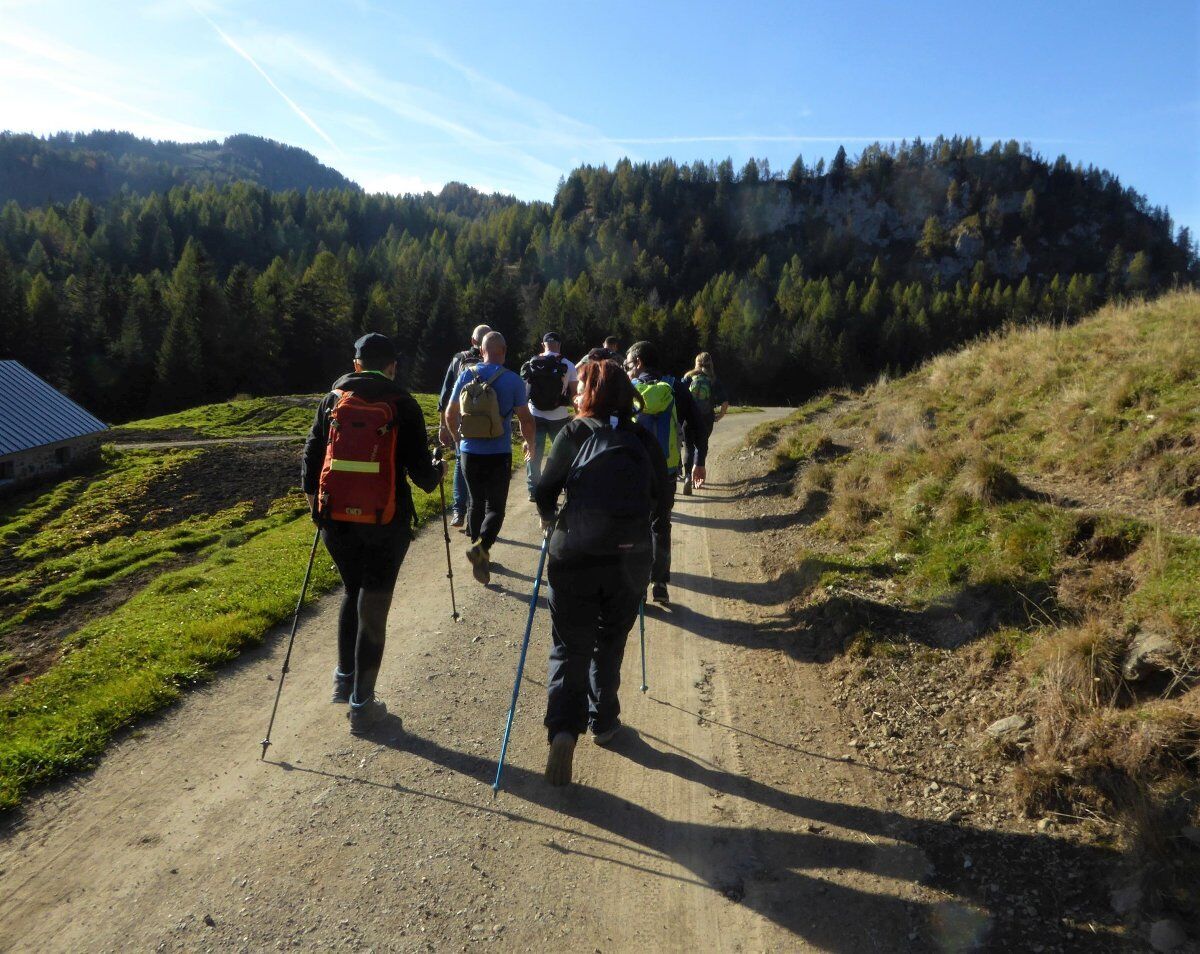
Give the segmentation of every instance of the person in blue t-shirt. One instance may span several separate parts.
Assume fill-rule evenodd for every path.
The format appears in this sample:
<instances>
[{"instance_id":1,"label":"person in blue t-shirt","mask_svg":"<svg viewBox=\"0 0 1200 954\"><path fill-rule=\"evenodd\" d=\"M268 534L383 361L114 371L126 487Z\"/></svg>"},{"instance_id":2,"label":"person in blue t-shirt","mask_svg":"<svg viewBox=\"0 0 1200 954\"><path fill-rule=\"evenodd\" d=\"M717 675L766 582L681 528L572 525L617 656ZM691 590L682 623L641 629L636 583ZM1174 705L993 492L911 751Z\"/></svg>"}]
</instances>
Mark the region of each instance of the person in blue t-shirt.
<instances>
[{"instance_id":1,"label":"person in blue t-shirt","mask_svg":"<svg viewBox=\"0 0 1200 954\"><path fill-rule=\"evenodd\" d=\"M464 369L455 384L445 411L445 423L452 435L458 435L461 416L459 398L463 388L477 377L490 382L498 400L504 434L494 438L462 438L460 446L469 499L468 531L473 544L466 550L475 579L485 585L490 582L490 551L503 525L509 489L512 464L511 417L515 413L519 421L527 460L535 438L535 424L527 406L527 391L524 381L514 372L504 368L506 341L499 332L493 331L484 336L481 346L483 361L478 365Z\"/></svg>"}]
</instances>

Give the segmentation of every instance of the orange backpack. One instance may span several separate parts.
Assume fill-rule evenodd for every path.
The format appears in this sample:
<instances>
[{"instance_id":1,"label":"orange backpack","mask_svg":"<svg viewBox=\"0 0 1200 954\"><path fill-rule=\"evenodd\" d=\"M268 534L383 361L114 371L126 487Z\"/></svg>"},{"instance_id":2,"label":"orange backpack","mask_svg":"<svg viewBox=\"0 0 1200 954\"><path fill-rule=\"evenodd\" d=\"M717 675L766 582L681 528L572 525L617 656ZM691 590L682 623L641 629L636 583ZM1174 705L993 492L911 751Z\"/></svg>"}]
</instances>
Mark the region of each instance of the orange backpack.
<instances>
[{"instance_id":1,"label":"orange backpack","mask_svg":"<svg viewBox=\"0 0 1200 954\"><path fill-rule=\"evenodd\" d=\"M337 521L372 524L387 524L394 518L396 506L396 464L395 404L389 401L369 401L350 391L333 391L338 398L330 414L327 449L319 480L320 508L322 515Z\"/></svg>"}]
</instances>

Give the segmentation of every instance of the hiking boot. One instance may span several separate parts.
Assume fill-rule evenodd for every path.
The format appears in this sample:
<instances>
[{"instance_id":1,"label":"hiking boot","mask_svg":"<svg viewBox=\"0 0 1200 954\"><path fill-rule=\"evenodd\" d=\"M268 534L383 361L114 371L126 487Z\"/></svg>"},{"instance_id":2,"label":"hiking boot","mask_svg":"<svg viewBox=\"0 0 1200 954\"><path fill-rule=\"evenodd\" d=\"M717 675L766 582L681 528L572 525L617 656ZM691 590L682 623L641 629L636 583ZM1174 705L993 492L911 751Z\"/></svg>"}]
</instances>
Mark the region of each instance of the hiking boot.
<instances>
[{"instance_id":1,"label":"hiking boot","mask_svg":"<svg viewBox=\"0 0 1200 954\"><path fill-rule=\"evenodd\" d=\"M351 694L353 689L354 677L353 673L345 674L336 669L333 678L333 690L331 698L331 703L345 704L350 702Z\"/></svg>"},{"instance_id":2,"label":"hiking boot","mask_svg":"<svg viewBox=\"0 0 1200 954\"><path fill-rule=\"evenodd\" d=\"M691 496L693 493L693 482L689 479L685 479L683 484L682 493L685 496Z\"/></svg>"},{"instance_id":3,"label":"hiking boot","mask_svg":"<svg viewBox=\"0 0 1200 954\"><path fill-rule=\"evenodd\" d=\"M669 594L666 584L662 583L655 583L652 588L652 600L657 603L664 604L669 603Z\"/></svg>"},{"instance_id":4,"label":"hiking boot","mask_svg":"<svg viewBox=\"0 0 1200 954\"><path fill-rule=\"evenodd\" d=\"M551 742L545 773L546 781L553 786L564 786L571 783L573 755L577 741L575 735L564 731L556 734Z\"/></svg>"},{"instance_id":5,"label":"hiking boot","mask_svg":"<svg viewBox=\"0 0 1200 954\"><path fill-rule=\"evenodd\" d=\"M452 515L452 519L450 522L450 526L457 528L463 528L465 524L465 516L455 511Z\"/></svg>"},{"instance_id":6,"label":"hiking boot","mask_svg":"<svg viewBox=\"0 0 1200 954\"><path fill-rule=\"evenodd\" d=\"M349 725L351 735L360 736L367 734L370 730L380 722L387 711L385 704L373 696L372 698L362 703L356 703L351 698L348 713Z\"/></svg>"},{"instance_id":7,"label":"hiking boot","mask_svg":"<svg viewBox=\"0 0 1200 954\"><path fill-rule=\"evenodd\" d=\"M490 583L490 562L488 550L484 548L481 542L475 542L465 553L471 565L474 578L480 583L485 586Z\"/></svg>"},{"instance_id":8,"label":"hiking boot","mask_svg":"<svg viewBox=\"0 0 1200 954\"><path fill-rule=\"evenodd\" d=\"M608 745L612 742L614 738L623 727L622 723L617 719L609 728L603 731L594 733L593 740L595 744L603 747Z\"/></svg>"}]
</instances>

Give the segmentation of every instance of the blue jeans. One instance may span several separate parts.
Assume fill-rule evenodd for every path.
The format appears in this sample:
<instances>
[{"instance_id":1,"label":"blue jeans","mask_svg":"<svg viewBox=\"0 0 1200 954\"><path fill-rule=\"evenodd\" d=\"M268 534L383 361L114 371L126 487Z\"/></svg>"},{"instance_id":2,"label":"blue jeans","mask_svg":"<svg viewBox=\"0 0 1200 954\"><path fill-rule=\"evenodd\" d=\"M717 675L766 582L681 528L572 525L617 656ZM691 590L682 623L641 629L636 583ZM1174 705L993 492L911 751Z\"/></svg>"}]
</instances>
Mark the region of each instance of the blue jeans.
<instances>
[{"instance_id":1,"label":"blue jeans","mask_svg":"<svg viewBox=\"0 0 1200 954\"><path fill-rule=\"evenodd\" d=\"M570 416L557 420L547 420L535 415L535 440L530 459L527 463L527 485L529 496L533 496L534 488L541 477L541 468L546 452L547 446L552 444L558 434L571 420Z\"/></svg>"},{"instance_id":2,"label":"blue jeans","mask_svg":"<svg viewBox=\"0 0 1200 954\"><path fill-rule=\"evenodd\" d=\"M454 514L465 517L469 508L468 492L462 466L461 443L456 450L456 459L454 471L452 493L452 509Z\"/></svg>"}]
</instances>

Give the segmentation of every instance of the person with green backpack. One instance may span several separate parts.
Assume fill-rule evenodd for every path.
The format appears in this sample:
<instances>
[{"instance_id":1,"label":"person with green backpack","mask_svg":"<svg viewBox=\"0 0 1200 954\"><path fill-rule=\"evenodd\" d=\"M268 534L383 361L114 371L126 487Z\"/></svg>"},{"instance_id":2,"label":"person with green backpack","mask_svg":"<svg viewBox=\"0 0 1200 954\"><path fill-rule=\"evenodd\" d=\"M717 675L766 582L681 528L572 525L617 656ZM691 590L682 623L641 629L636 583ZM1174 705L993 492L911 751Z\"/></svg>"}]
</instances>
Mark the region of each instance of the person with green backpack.
<instances>
[{"instance_id":1,"label":"person with green backpack","mask_svg":"<svg viewBox=\"0 0 1200 954\"><path fill-rule=\"evenodd\" d=\"M445 425L459 441L470 503L468 526L471 544L466 553L475 579L486 586L490 581L490 552L504 522L512 468L511 418L515 412L519 422L527 460L535 439L535 424L526 404L528 397L525 384L517 374L504 366L507 348L503 335L493 330L484 336L481 347L483 361L476 366L464 368L453 389L445 413Z\"/></svg>"},{"instance_id":2,"label":"person with green backpack","mask_svg":"<svg viewBox=\"0 0 1200 954\"><path fill-rule=\"evenodd\" d=\"M729 403L725 390L715 376L712 358L708 352L702 352L696 356L694 368L685 374L684 378L700 419L700 427L696 429L685 426L683 437L685 449L683 468L683 495L691 496L693 486L702 487L706 479L706 458L709 439L715 424L728 412Z\"/></svg>"},{"instance_id":3,"label":"person with green backpack","mask_svg":"<svg viewBox=\"0 0 1200 954\"><path fill-rule=\"evenodd\" d=\"M657 603L668 604L671 558L671 513L674 503L674 486L681 464L681 425L699 432L702 424L687 384L660 372L658 348L650 341L639 341L630 347L623 366L638 392L641 408L637 421L657 438L665 456L670 478L670 506L657 513L652 523L653 544L652 599Z\"/></svg>"}]
</instances>

